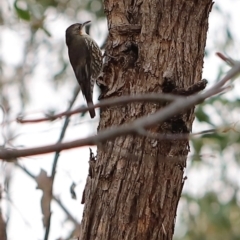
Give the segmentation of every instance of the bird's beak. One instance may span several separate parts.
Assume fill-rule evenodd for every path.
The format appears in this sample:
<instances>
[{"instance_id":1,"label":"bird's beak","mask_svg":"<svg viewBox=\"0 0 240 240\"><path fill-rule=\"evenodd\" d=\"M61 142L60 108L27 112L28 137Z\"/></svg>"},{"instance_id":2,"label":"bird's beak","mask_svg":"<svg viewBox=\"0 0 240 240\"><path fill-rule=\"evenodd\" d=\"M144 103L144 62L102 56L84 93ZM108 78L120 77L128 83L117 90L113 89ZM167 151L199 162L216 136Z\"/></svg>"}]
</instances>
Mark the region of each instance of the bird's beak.
<instances>
[{"instance_id":1,"label":"bird's beak","mask_svg":"<svg viewBox=\"0 0 240 240\"><path fill-rule=\"evenodd\" d=\"M90 23L91 23L91 21L87 21L83 23L83 27Z\"/></svg>"}]
</instances>

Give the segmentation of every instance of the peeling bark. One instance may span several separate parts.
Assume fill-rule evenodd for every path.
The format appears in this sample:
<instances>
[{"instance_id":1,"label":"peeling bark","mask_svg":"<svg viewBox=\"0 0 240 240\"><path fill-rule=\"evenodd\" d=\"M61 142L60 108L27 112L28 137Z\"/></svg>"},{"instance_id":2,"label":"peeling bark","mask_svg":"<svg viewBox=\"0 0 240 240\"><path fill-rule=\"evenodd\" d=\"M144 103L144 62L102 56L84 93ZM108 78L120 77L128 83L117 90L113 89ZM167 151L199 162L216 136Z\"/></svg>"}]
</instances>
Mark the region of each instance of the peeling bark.
<instances>
[{"instance_id":1,"label":"peeling bark","mask_svg":"<svg viewBox=\"0 0 240 240\"><path fill-rule=\"evenodd\" d=\"M177 207L185 180L183 176L190 144L185 140L173 140L161 141L139 136L124 136L98 145L97 161L91 163L91 174L88 178L84 195L85 206L81 229L81 240L93 240L138 239L145 240L154 239L169 240L173 237ZM204 52L208 27L208 18L213 2L209 0L178 0L174 1L156 0L105 0L104 4L109 28L109 36L106 47L106 59L102 81L105 87L101 98L114 98L123 95L153 92L177 92L177 89L187 89L201 80ZM128 123L141 116L152 114L164 106L160 104L146 103L134 103L127 105L102 109L99 130ZM194 117L194 108L187 112L177 115L165 122L147 130L156 133L190 133Z\"/></svg>"}]
</instances>

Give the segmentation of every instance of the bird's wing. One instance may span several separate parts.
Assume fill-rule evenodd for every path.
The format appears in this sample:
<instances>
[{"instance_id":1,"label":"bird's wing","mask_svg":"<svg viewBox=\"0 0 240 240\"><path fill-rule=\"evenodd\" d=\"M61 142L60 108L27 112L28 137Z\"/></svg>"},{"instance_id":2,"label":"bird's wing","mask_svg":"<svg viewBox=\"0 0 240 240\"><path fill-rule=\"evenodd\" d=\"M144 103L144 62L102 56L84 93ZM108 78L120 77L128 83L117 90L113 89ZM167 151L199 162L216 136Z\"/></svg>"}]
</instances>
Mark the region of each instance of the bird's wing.
<instances>
[{"instance_id":1,"label":"bird's wing","mask_svg":"<svg viewBox=\"0 0 240 240\"><path fill-rule=\"evenodd\" d=\"M86 62L84 65L80 64L78 64L75 70L75 74L81 88L83 95L87 101L88 102L92 102L91 85L91 70L89 62Z\"/></svg>"}]
</instances>

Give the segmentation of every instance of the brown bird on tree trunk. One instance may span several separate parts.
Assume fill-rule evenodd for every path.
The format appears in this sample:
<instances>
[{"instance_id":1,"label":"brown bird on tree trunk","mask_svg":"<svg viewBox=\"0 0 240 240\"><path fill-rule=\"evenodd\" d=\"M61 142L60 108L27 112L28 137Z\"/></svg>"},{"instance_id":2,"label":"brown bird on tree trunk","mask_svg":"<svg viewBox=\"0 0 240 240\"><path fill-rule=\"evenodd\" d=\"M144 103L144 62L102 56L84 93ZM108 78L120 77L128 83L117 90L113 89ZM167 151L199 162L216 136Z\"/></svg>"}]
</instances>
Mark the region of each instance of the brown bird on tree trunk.
<instances>
[{"instance_id":1,"label":"brown bird on tree trunk","mask_svg":"<svg viewBox=\"0 0 240 240\"><path fill-rule=\"evenodd\" d=\"M82 24L76 23L68 27L66 31L66 42L68 49L68 53L70 61L76 77L81 88L82 93L86 100L88 105L93 103L92 99L93 95L93 90L94 84L101 71L102 67L102 54L100 49L96 42L85 32L85 25L89 24L92 21L88 21ZM95 117L95 109L88 110L92 119Z\"/></svg>"}]
</instances>

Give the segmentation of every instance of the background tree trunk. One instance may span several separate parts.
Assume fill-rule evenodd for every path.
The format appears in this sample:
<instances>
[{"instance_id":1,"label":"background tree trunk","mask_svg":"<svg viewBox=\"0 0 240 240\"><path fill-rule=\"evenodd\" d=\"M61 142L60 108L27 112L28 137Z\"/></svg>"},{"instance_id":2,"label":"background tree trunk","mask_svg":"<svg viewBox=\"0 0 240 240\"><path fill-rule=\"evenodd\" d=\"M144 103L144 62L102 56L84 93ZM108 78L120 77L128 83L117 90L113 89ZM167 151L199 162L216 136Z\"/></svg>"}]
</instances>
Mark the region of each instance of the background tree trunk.
<instances>
[{"instance_id":1,"label":"background tree trunk","mask_svg":"<svg viewBox=\"0 0 240 240\"><path fill-rule=\"evenodd\" d=\"M91 170L88 178L84 196L85 200L85 206L81 229L81 239L87 240L142 239L172 239L174 231L176 212L184 181L183 177L186 159L190 147L187 140L169 140L161 141L139 136L123 136L98 146L97 162L91 161ZM208 18L212 5L212 0L179 0L175 1L153 0L105 0L104 4L109 27L109 36L106 49L107 59L105 64L103 81L108 88L103 93L102 98L118 97L122 95L153 92L170 92L179 88L186 88L201 80L205 44L208 27ZM99 130L128 123L141 116L151 114L158 110L164 105L149 103L135 103L124 106L102 109ZM164 123L147 130L156 133L190 133L194 117L193 109L187 112L173 117Z\"/></svg>"}]
</instances>

